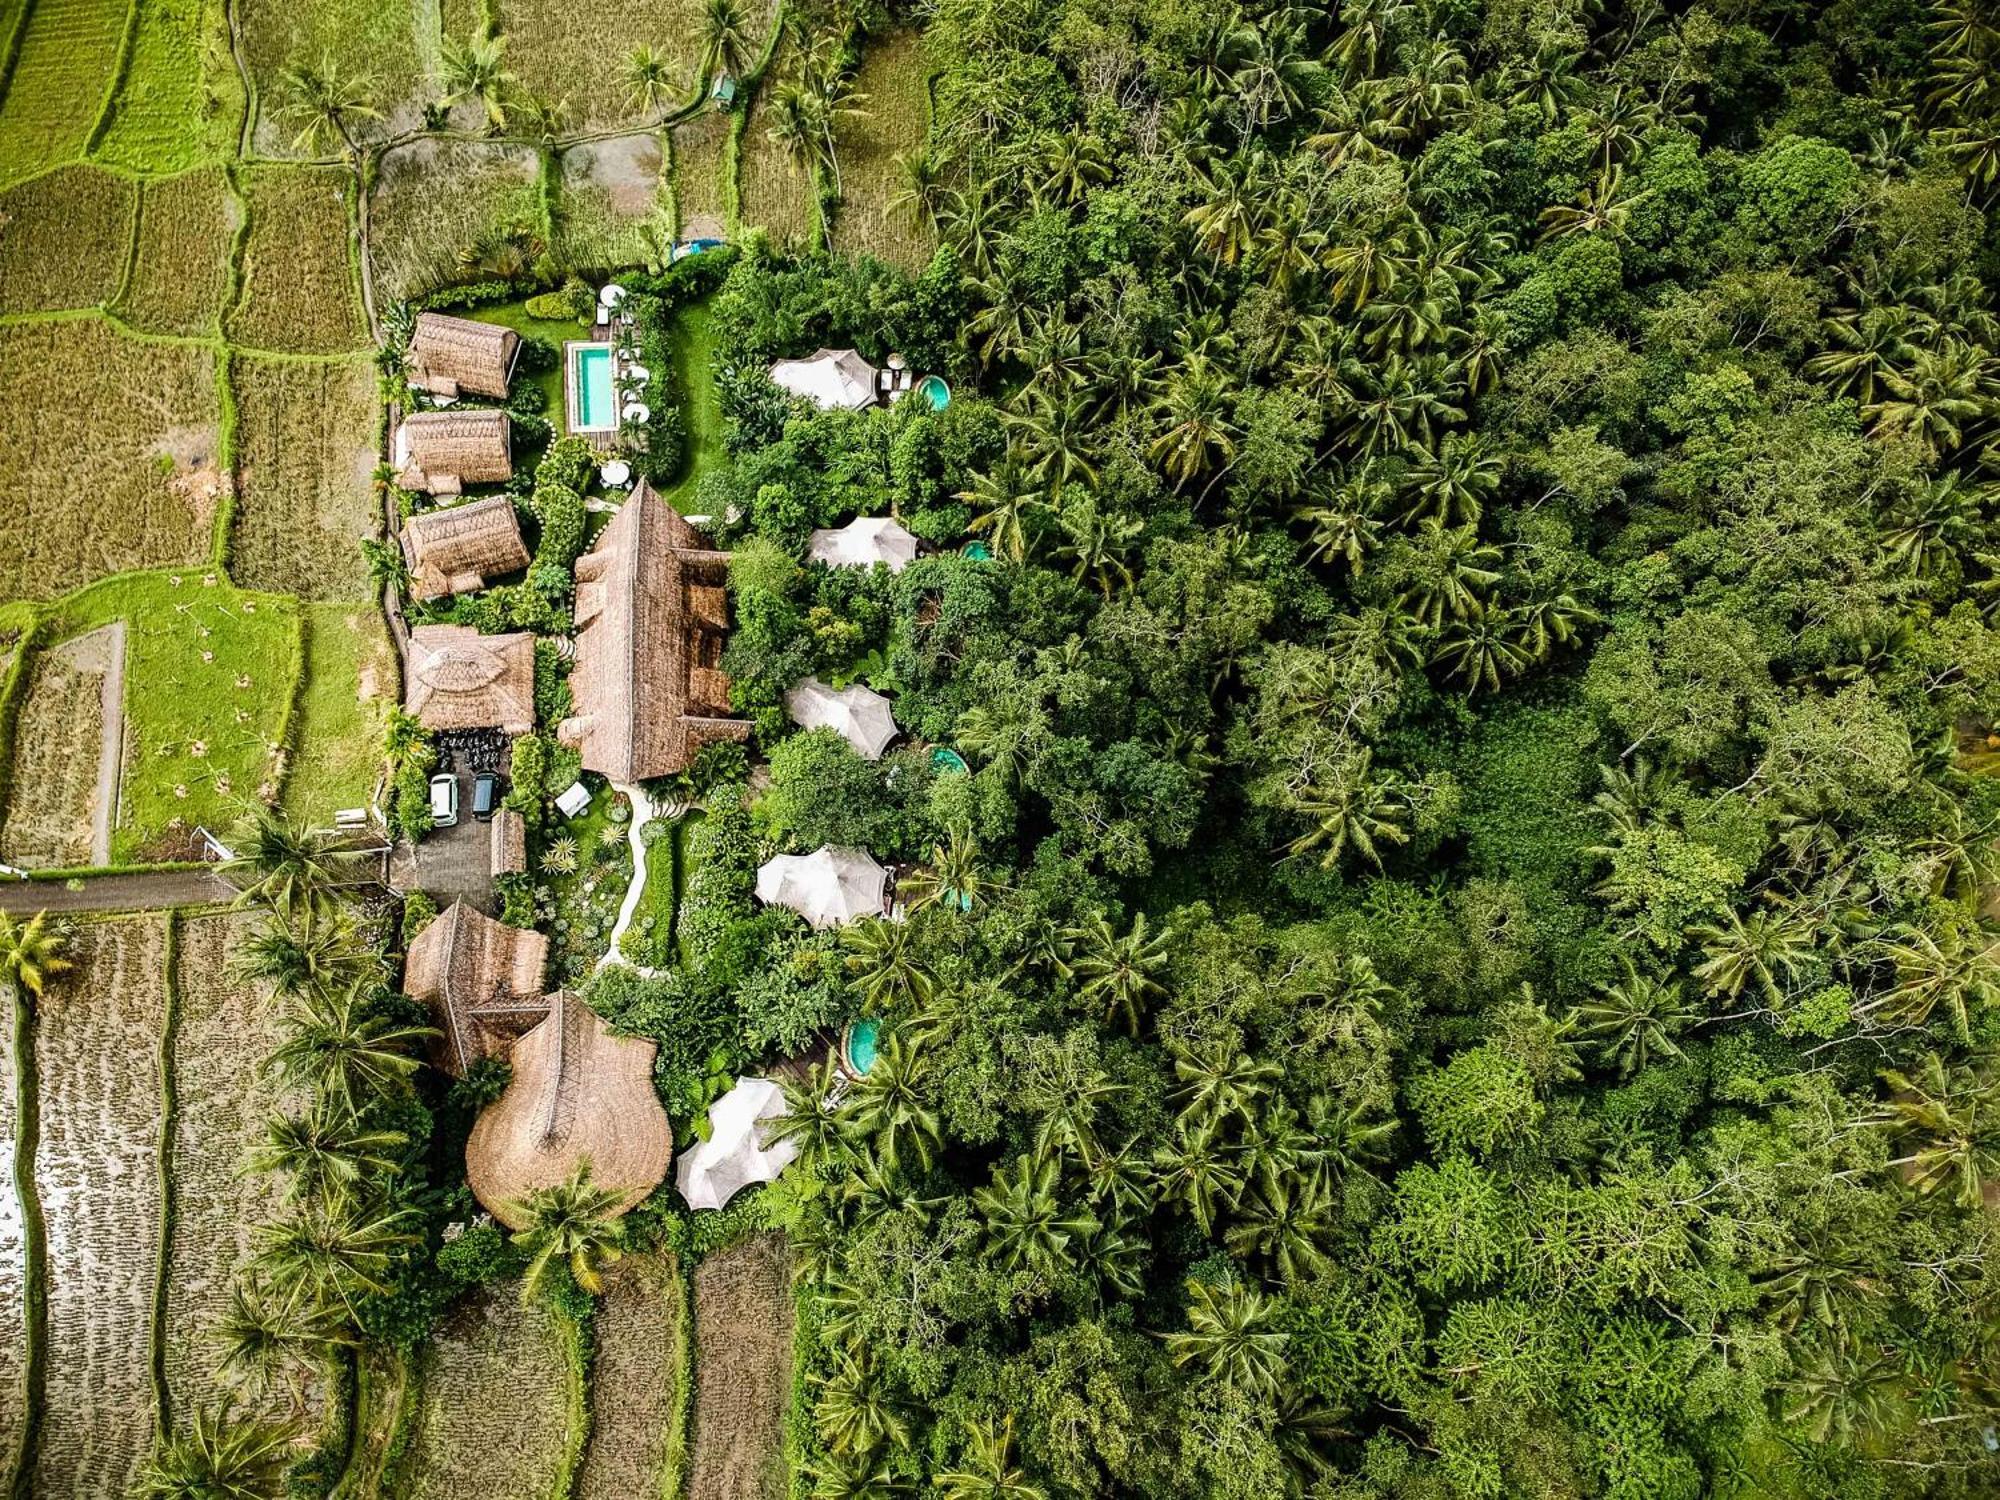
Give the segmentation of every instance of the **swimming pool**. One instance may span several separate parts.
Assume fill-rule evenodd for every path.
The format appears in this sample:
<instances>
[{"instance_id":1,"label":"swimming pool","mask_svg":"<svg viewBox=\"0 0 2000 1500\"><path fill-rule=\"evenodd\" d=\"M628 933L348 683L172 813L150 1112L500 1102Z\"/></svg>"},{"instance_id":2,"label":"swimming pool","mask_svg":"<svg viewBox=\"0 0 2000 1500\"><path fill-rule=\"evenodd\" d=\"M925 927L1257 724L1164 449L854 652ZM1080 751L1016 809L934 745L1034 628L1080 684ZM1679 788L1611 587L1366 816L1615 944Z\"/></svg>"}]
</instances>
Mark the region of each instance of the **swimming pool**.
<instances>
[{"instance_id":1,"label":"swimming pool","mask_svg":"<svg viewBox=\"0 0 2000 1500\"><path fill-rule=\"evenodd\" d=\"M612 346L606 343L579 343L569 345L569 427L572 432L614 432L618 426L616 393L614 387Z\"/></svg>"},{"instance_id":2,"label":"swimming pool","mask_svg":"<svg viewBox=\"0 0 2000 1500\"><path fill-rule=\"evenodd\" d=\"M949 405L950 393L947 383L941 378L935 375L927 375L918 381L915 387L915 393L927 402L932 411L942 411Z\"/></svg>"},{"instance_id":3,"label":"swimming pool","mask_svg":"<svg viewBox=\"0 0 2000 1500\"><path fill-rule=\"evenodd\" d=\"M870 1017L857 1020L848 1029L845 1045L846 1062L856 1075L865 1075L872 1067L878 1053L880 1020Z\"/></svg>"}]
</instances>

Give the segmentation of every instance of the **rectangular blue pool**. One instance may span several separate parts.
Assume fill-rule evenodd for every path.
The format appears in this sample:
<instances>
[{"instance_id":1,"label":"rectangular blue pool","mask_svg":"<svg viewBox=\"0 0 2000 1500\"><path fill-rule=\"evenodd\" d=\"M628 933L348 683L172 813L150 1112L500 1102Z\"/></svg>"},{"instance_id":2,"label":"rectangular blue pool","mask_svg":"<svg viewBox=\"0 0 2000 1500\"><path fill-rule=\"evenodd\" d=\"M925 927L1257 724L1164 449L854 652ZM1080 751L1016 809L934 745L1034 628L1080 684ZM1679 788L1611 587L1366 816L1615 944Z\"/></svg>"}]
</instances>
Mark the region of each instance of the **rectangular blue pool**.
<instances>
[{"instance_id":1,"label":"rectangular blue pool","mask_svg":"<svg viewBox=\"0 0 2000 1500\"><path fill-rule=\"evenodd\" d=\"M604 343L572 343L569 347L568 381L570 430L574 432L606 432L615 430L618 425L612 346Z\"/></svg>"}]
</instances>

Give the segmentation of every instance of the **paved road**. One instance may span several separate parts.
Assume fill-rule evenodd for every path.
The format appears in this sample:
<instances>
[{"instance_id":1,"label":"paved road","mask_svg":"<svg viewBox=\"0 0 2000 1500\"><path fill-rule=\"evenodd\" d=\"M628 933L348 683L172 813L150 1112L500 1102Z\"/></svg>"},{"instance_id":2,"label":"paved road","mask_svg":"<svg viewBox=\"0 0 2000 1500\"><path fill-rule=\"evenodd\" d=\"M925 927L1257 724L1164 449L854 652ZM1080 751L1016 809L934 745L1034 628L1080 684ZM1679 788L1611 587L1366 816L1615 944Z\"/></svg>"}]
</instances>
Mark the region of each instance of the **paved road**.
<instances>
[{"instance_id":1,"label":"paved road","mask_svg":"<svg viewBox=\"0 0 2000 1500\"><path fill-rule=\"evenodd\" d=\"M215 874L204 871L169 871L95 877L80 881L81 890L56 881L7 881L0 884L0 910L12 914L29 914L43 910L57 914L129 911L212 904L234 900L237 889Z\"/></svg>"}]
</instances>

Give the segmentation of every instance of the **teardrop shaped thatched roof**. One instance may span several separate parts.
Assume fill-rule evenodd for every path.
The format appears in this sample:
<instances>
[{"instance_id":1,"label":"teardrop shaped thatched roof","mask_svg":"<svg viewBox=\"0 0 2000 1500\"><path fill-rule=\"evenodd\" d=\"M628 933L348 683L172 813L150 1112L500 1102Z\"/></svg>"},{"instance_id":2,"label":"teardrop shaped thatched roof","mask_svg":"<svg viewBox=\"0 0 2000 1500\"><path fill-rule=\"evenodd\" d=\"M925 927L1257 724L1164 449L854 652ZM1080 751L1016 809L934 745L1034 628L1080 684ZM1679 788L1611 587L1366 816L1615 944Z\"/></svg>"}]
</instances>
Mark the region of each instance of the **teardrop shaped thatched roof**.
<instances>
[{"instance_id":1,"label":"teardrop shaped thatched roof","mask_svg":"<svg viewBox=\"0 0 2000 1500\"><path fill-rule=\"evenodd\" d=\"M618 1035L577 997L565 992L554 997L549 1017L514 1043L511 1054L514 1076L506 1091L477 1120L467 1145L467 1179L481 1203L510 1228L522 1227L522 1203L533 1191L565 1182L587 1158L595 1185L620 1192L619 1213L635 1208L665 1179L673 1144L670 1125L653 1087L654 1043Z\"/></svg>"}]
</instances>

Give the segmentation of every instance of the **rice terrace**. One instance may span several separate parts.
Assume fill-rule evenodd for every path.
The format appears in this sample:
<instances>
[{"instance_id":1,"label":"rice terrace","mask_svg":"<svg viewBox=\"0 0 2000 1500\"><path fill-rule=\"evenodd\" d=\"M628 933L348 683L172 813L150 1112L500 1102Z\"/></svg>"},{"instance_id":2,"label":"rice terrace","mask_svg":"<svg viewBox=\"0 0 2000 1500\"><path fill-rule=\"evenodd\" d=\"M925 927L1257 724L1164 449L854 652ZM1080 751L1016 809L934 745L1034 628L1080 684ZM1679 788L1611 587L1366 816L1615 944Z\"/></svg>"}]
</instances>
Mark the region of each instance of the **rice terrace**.
<instances>
[{"instance_id":1,"label":"rice terrace","mask_svg":"<svg viewBox=\"0 0 2000 1500\"><path fill-rule=\"evenodd\" d=\"M0 1500L1992 1500L2000 1463L2000 2L1920 0L0 0Z\"/></svg>"}]
</instances>

